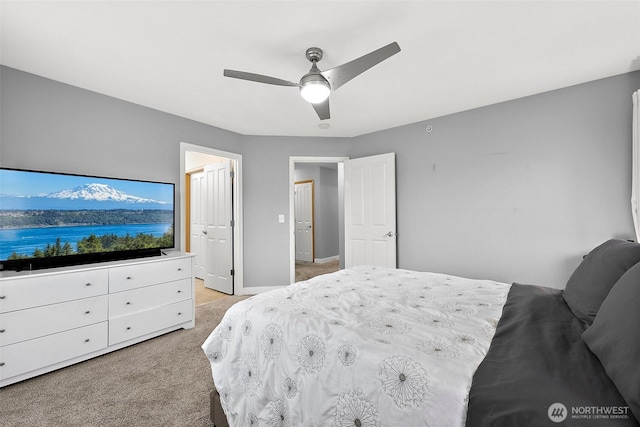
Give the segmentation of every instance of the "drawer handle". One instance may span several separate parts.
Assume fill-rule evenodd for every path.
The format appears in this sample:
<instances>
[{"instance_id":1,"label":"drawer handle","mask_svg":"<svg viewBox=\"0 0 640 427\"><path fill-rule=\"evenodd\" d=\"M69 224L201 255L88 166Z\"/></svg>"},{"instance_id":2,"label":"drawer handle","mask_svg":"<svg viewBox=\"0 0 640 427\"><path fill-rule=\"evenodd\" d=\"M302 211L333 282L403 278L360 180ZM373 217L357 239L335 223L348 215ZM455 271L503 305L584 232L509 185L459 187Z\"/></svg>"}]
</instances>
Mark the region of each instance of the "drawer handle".
<instances>
[{"instance_id":1,"label":"drawer handle","mask_svg":"<svg viewBox=\"0 0 640 427\"><path fill-rule=\"evenodd\" d=\"M131 305L131 302L126 302L126 305Z\"/></svg>"},{"instance_id":2,"label":"drawer handle","mask_svg":"<svg viewBox=\"0 0 640 427\"><path fill-rule=\"evenodd\" d=\"M0 295L0 300L2 300L6 298L6 296L4 295Z\"/></svg>"},{"instance_id":3,"label":"drawer handle","mask_svg":"<svg viewBox=\"0 0 640 427\"><path fill-rule=\"evenodd\" d=\"M182 271L182 268L178 268L178 271Z\"/></svg>"},{"instance_id":4,"label":"drawer handle","mask_svg":"<svg viewBox=\"0 0 640 427\"><path fill-rule=\"evenodd\" d=\"M181 316L183 314L180 312L178 312L178 316Z\"/></svg>"},{"instance_id":5,"label":"drawer handle","mask_svg":"<svg viewBox=\"0 0 640 427\"><path fill-rule=\"evenodd\" d=\"M126 330L131 330L131 327L126 327Z\"/></svg>"},{"instance_id":6,"label":"drawer handle","mask_svg":"<svg viewBox=\"0 0 640 427\"><path fill-rule=\"evenodd\" d=\"M91 286L91 283L89 282L84 285L87 287Z\"/></svg>"},{"instance_id":7,"label":"drawer handle","mask_svg":"<svg viewBox=\"0 0 640 427\"><path fill-rule=\"evenodd\" d=\"M6 364L4 362L0 362L0 367L4 366Z\"/></svg>"},{"instance_id":8,"label":"drawer handle","mask_svg":"<svg viewBox=\"0 0 640 427\"><path fill-rule=\"evenodd\" d=\"M88 314L86 315L90 314L90 312L88 309L86 312L85 310L85 314Z\"/></svg>"},{"instance_id":9,"label":"drawer handle","mask_svg":"<svg viewBox=\"0 0 640 427\"><path fill-rule=\"evenodd\" d=\"M126 280L132 280L132 276L127 276Z\"/></svg>"},{"instance_id":10,"label":"drawer handle","mask_svg":"<svg viewBox=\"0 0 640 427\"><path fill-rule=\"evenodd\" d=\"M183 291L179 290L178 289L177 293L181 293Z\"/></svg>"},{"instance_id":11,"label":"drawer handle","mask_svg":"<svg viewBox=\"0 0 640 427\"><path fill-rule=\"evenodd\" d=\"M0 329L0 333L3 333L7 330L4 329Z\"/></svg>"},{"instance_id":12,"label":"drawer handle","mask_svg":"<svg viewBox=\"0 0 640 427\"><path fill-rule=\"evenodd\" d=\"M86 340L85 338L85 343L91 342L89 341L91 340L87 338Z\"/></svg>"}]
</instances>

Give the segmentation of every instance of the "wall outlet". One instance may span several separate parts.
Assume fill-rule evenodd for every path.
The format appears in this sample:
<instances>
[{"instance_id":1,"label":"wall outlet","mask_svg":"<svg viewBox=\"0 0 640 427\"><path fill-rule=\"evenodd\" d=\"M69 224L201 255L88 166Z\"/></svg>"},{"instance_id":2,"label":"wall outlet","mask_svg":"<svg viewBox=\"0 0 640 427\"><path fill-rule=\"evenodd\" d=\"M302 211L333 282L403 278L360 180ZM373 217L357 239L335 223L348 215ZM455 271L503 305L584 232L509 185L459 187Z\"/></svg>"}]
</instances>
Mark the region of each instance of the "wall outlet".
<instances>
[{"instance_id":1,"label":"wall outlet","mask_svg":"<svg viewBox=\"0 0 640 427\"><path fill-rule=\"evenodd\" d=\"M279 214L278 219L279 223L283 223L285 222L285 218L284 214Z\"/></svg>"}]
</instances>

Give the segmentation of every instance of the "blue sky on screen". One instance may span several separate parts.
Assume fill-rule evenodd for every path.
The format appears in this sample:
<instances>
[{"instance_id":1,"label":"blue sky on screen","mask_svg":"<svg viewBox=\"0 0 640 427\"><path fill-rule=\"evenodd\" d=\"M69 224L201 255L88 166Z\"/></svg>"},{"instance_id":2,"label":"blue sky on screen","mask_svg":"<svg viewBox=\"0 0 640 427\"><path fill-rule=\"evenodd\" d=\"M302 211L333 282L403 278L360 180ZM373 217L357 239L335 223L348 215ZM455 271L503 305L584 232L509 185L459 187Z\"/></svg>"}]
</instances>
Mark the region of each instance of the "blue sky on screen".
<instances>
[{"instance_id":1,"label":"blue sky on screen","mask_svg":"<svg viewBox=\"0 0 640 427\"><path fill-rule=\"evenodd\" d=\"M100 178L59 174L51 173L22 171L2 169L0 173L0 194L20 196L47 194L63 190L70 190L82 185L95 183L108 185L118 190L131 195L166 202L173 202L173 189L170 184L160 185L153 183L120 179Z\"/></svg>"}]
</instances>

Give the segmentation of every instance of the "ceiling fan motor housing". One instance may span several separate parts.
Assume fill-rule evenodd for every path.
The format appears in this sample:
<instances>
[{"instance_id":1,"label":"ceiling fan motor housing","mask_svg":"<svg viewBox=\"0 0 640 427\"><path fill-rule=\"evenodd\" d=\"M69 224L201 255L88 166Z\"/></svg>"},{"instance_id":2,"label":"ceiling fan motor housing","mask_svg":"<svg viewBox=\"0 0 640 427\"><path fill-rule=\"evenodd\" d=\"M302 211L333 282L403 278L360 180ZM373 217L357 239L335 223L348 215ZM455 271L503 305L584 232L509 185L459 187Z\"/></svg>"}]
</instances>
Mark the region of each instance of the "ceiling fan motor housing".
<instances>
[{"instance_id":1,"label":"ceiling fan motor housing","mask_svg":"<svg viewBox=\"0 0 640 427\"><path fill-rule=\"evenodd\" d=\"M315 47L311 47L306 50L306 57L309 61L314 63L318 62L322 59L323 55L323 53L322 49Z\"/></svg>"}]
</instances>

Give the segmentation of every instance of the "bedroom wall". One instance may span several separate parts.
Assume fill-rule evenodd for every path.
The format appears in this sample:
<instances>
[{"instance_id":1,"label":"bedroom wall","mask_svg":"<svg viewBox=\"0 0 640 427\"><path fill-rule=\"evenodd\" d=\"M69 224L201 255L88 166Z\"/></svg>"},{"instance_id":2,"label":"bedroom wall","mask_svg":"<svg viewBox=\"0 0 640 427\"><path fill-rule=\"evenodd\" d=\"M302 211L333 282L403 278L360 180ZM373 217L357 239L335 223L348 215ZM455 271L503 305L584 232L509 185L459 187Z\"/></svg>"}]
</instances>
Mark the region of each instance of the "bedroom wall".
<instances>
[{"instance_id":1,"label":"bedroom wall","mask_svg":"<svg viewBox=\"0 0 640 427\"><path fill-rule=\"evenodd\" d=\"M100 94L6 67L0 65L0 166L171 182L176 184L178 204L183 196L179 194L180 154L180 141L243 155L244 224L245 268L244 287L281 286L289 283L288 182L289 156L346 156L349 140L345 138L300 138L245 136ZM278 224L279 213L285 214L285 224ZM176 242L180 241L180 229L176 228ZM181 223L178 210L176 224Z\"/></svg>"},{"instance_id":2,"label":"bedroom wall","mask_svg":"<svg viewBox=\"0 0 640 427\"><path fill-rule=\"evenodd\" d=\"M349 154L351 158L392 151L397 153L398 264L403 268L450 273L470 277L540 284L562 288L584 253L610 237L634 239L630 206L631 176L631 94L640 87L640 72L635 72L361 136L353 139Z\"/></svg>"},{"instance_id":3,"label":"bedroom wall","mask_svg":"<svg viewBox=\"0 0 640 427\"><path fill-rule=\"evenodd\" d=\"M175 183L177 203L180 199L180 141L236 152L241 149L242 137L234 133L131 103L78 88L6 67L0 67L0 126L0 166L8 167L169 182ZM180 228L176 226L176 242L180 242ZM176 224L180 224L180 213L177 207Z\"/></svg>"},{"instance_id":4,"label":"bedroom wall","mask_svg":"<svg viewBox=\"0 0 640 427\"><path fill-rule=\"evenodd\" d=\"M243 141L243 158L245 237L245 269L244 273L245 287L282 286L290 283L289 218L289 156L338 157L347 155L349 138L278 137L274 136L244 136ZM285 215L285 224L278 223L278 214ZM249 236L260 236L250 241Z\"/></svg>"},{"instance_id":5,"label":"bedroom wall","mask_svg":"<svg viewBox=\"0 0 640 427\"><path fill-rule=\"evenodd\" d=\"M354 138L311 138L244 136L5 67L0 67L0 166L179 182L179 141L243 154L244 202L245 287L280 286L289 282L288 156L360 156L393 151L397 152L398 242L399 266L496 280L530 282L562 287L585 252L609 237L633 238L630 210L631 93L640 87L640 71ZM285 224L278 223L278 214L285 214Z\"/></svg>"}]
</instances>

